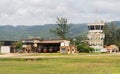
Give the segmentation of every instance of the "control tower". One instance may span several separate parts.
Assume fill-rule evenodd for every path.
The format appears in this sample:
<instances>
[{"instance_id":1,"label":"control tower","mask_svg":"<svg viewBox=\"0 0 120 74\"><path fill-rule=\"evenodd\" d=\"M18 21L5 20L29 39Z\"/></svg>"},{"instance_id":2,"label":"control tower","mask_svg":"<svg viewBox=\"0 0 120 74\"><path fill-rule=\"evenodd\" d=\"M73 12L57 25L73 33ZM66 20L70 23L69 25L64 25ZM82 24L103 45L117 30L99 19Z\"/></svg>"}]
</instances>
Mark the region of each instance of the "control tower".
<instances>
[{"instance_id":1,"label":"control tower","mask_svg":"<svg viewBox=\"0 0 120 74\"><path fill-rule=\"evenodd\" d=\"M88 28L89 30L87 35L88 39L89 46L95 49L96 52L100 52L100 50L102 50L104 45L104 41L105 35L103 32L104 23L100 22L101 23L94 23L88 24Z\"/></svg>"}]
</instances>

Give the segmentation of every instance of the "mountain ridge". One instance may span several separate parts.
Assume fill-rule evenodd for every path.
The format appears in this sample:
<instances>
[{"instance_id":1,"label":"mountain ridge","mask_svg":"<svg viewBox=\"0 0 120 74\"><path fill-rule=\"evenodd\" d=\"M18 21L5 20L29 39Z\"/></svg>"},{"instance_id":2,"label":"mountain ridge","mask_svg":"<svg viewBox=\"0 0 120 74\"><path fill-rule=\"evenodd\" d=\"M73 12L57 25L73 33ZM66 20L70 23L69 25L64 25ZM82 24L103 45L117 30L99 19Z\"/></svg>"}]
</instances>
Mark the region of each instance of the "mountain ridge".
<instances>
[{"instance_id":1,"label":"mountain ridge","mask_svg":"<svg viewBox=\"0 0 120 74\"><path fill-rule=\"evenodd\" d=\"M38 37L48 39L55 38L57 37L48 30L53 29L58 25L54 24L46 24L44 25L40 25L28 26L22 25L16 26L8 25L0 26L0 41L5 40L19 40L24 38L33 37ZM81 36L86 36L86 35L88 31L87 27L87 23L83 23L81 24L71 24L71 27L69 31L70 33L67 34L68 36L72 38L72 37ZM120 21L113 21L111 22L107 22L109 23L113 23L119 27L120 27Z\"/></svg>"}]
</instances>

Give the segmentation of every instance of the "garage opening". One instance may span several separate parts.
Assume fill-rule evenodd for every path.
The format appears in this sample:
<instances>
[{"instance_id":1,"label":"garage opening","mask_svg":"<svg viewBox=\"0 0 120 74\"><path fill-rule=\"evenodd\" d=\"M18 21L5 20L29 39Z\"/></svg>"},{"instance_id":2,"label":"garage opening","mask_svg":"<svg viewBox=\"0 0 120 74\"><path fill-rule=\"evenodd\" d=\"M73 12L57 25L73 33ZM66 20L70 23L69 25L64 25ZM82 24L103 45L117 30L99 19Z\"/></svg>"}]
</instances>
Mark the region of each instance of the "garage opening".
<instances>
[{"instance_id":1,"label":"garage opening","mask_svg":"<svg viewBox=\"0 0 120 74\"><path fill-rule=\"evenodd\" d=\"M52 53L60 51L60 43L41 43L39 44L38 45L38 46L36 50L36 52L41 53Z\"/></svg>"}]
</instances>

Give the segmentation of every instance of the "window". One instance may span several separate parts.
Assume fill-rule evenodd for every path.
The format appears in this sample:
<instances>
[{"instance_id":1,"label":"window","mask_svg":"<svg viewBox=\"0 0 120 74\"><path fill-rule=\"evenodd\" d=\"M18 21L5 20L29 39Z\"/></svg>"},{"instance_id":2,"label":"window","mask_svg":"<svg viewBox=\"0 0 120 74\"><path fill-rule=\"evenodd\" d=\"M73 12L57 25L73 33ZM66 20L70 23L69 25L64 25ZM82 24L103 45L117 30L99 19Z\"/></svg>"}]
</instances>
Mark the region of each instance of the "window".
<instances>
[{"instance_id":1,"label":"window","mask_svg":"<svg viewBox=\"0 0 120 74\"><path fill-rule=\"evenodd\" d=\"M103 30L103 26L101 26L101 30Z\"/></svg>"},{"instance_id":2,"label":"window","mask_svg":"<svg viewBox=\"0 0 120 74\"><path fill-rule=\"evenodd\" d=\"M100 30L100 25L95 26L96 28L96 30Z\"/></svg>"},{"instance_id":3,"label":"window","mask_svg":"<svg viewBox=\"0 0 120 74\"><path fill-rule=\"evenodd\" d=\"M90 30L94 30L94 26L90 26Z\"/></svg>"}]
</instances>

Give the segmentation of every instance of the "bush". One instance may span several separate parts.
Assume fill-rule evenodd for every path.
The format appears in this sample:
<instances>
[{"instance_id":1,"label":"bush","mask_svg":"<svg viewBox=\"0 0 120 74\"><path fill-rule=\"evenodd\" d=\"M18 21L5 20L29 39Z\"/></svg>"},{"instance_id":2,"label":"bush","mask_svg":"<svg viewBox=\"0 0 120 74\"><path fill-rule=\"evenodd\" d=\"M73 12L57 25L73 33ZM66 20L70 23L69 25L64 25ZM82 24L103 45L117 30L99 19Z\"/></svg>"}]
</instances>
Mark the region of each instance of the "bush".
<instances>
[{"instance_id":1,"label":"bush","mask_svg":"<svg viewBox=\"0 0 120 74\"><path fill-rule=\"evenodd\" d=\"M79 52L87 52L87 53L95 51L93 50L95 49L90 47L86 44L80 44L76 46L78 47L77 48Z\"/></svg>"}]
</instances>

